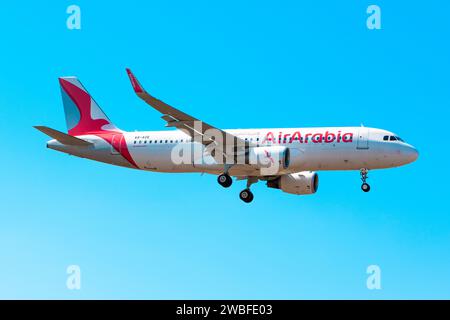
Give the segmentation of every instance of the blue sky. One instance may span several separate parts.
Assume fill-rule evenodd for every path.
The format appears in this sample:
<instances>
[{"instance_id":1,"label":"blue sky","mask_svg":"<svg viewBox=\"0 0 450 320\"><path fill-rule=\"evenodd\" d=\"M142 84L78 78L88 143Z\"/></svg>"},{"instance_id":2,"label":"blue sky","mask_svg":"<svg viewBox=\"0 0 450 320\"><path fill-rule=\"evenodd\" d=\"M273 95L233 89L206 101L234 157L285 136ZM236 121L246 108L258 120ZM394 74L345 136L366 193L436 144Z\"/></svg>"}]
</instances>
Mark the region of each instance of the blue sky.
<instances>
[{"instance_id":1,"label":"blue sky","mask_svg":"<svg viewBox=\"0 0 450 320\"><path fill-rule=\"evenodd\" d=\"M208 1L127 1L125 5L97 1L4 3L0 15L2 39L0 86L2 148L0 198L0 298L120 298L181 299L244 298L287 299L334 298L339 299L450 298L450 215L447 186L449 175L446 164L450 154L446 143L450 98L450 57L448 13L450 8L448 1L429 1L420 5L395 1L232 1L212 3ZM45 148L46 137L31 126L43 124L61 130L66 129L57 76L76 74L115 124L125 130L161 130L165 124L157 113L134 96L124 69L130 66L148 90L167 102L218 127L229 128L367 125L393 131L419 149L419 161L401 168L370 172L371 193L361 193L358 172L320 172L320 189L315 196L298 197L266 188L262 182L254 186L255 200L250 206L239 200L238 193L244 186L241 181L226 190L218 185L214 176L196 174L174 175L134 171L72 157ZM382 7L382 31L366 29L366 7L372 3ZM82 290L73 291L66 289L66 266L79 264L82 274ZM366 266L378 264L382 271L382 290L366 289ZM73 3L81 6L81 30L66 29L66 8Z\"/></svg>"}]
</instances>

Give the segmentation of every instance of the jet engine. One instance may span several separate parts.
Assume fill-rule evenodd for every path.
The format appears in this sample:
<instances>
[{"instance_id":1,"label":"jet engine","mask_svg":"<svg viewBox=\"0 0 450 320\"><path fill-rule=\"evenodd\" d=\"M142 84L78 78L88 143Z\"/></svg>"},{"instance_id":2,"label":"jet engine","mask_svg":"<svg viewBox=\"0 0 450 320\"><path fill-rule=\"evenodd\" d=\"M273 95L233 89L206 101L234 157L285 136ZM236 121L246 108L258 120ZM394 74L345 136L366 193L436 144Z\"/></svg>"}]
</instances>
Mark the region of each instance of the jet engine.
<instances>
[{"instance_id":1,"label":"jet engine","mask_svg":"<svg viewBox=\"0 0 450 320\"><path fill-rule=\"evenodd\" d=\"M273 180L267 181L267 187L279 189L287 193L300 195L313 194L317 191L318 187L319 181L317 173L310 171L306 171L302 172L294 173L282 175Z\"/></svg>"}]
</instances>

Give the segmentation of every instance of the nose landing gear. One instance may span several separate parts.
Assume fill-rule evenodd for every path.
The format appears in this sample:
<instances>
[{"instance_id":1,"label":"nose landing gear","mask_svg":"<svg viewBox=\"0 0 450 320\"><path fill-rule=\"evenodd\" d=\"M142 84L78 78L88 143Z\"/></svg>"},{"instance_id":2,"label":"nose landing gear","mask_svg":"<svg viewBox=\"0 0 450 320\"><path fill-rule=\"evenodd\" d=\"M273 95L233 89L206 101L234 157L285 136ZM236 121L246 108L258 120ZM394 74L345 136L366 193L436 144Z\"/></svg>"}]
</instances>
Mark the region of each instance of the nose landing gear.
<instances>
[{"instance_id":1,"label":"nose landing gear","mask_svg":"<svg viewBox=\"0 0 450 320\"><path fill-rule=\"evenodd\" d=\"M361 188L363 192L369 192L370 190L370 186L366 181L368 178L368 169L364 168L360 170L361 179L363 183L362 182Z\"/></svg>"}]
</instances>

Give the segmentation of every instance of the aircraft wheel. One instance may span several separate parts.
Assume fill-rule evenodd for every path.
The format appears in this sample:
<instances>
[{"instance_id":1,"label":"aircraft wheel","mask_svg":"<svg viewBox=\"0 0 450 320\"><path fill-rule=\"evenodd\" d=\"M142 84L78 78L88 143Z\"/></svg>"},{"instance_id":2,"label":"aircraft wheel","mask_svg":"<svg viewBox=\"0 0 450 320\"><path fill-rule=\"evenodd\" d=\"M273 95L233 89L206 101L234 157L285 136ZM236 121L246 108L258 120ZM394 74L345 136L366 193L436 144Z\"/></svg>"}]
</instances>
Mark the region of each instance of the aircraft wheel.
<instances>
[{"instance_id":1,"label":"aircraft wheel","mask_svg":"<svg viewBox=\"0 0 450 320\"><path fill-rule=\"evenodd\" d=\"M245 202L248 203L252 202L254 198L253 194L249 189L245 189L241 191L239 195L240 199Z\"/></svg>"},{"instance_id":2,"label":"aircraft wheel","mask_svg":"<svg viewBox=\"0 0 450 320\"><path fill-rule=\"evenodd\" d=\"M370 190L370 185L366 183L363 183L361 187L362 191L367 192L371 191Z\"/></svg>"},{"instance_id":3,"label":"aircraft wheel","mask_svg":"<svg viewBox=\"0 0 450 320\"><path fill-rule=\"evenodd\" d=\"M232 178L227 174L222 174L218 176L218 183L222 186L226 188L230 187L232 184Z\"/></svg>"}]
</instances>

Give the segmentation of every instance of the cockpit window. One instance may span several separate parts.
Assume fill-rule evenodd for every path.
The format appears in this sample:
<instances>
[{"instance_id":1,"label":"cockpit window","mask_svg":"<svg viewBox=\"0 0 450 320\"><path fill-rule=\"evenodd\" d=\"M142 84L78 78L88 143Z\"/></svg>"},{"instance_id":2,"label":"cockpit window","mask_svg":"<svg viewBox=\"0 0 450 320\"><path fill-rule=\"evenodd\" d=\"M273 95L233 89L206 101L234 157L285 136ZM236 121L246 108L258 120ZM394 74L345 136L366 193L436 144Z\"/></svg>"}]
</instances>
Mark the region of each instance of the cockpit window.
<instances>
[{"instance_id":1,"label":"cockpit window","mask_svg":"<svg viewBox=\"0 0 450 320\"><path fill-rule=\"evenodd\" d=\"M386 141L399 141L404 142L404 140L397 136L391 136L385 135L384 137L383 135L383 140Z\"/></svg>"}]
</instances>

